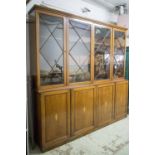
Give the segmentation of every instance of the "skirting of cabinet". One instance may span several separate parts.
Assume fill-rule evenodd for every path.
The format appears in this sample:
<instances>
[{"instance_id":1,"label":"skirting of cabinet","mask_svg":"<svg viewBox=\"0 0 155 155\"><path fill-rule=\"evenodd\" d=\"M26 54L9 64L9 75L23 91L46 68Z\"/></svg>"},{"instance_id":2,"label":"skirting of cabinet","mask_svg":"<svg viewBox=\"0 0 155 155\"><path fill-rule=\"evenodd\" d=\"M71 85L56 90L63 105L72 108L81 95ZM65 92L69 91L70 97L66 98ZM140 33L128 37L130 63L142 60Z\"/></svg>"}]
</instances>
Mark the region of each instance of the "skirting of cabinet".
<instances>
[{"instance_id":1,"label":"skirting of cabinet","mask_svg":"<svg viewBox=\"0 0 155 155\"><path fill-rule=\"evenodd\" d=\"M70 137L64 141L61 142L48 147L42 148L41 146L40 148L42 152L45 152L58 147L70 142L77 139L87 135L98 130L103 128L118 121L123 119L127 117L127 115L126 115L122 116L122 117L118 119L117 117L117 119L113 119L112 121L105 124L101 126L96 127L91 130L85 132L85 134L83 131L83 133L79 135L75 135Z\"/></svg>"},{"instance_id":2,"label":"skirting of cabinet","mask_svg":"<svg viewBox=\"0 0 155 155\"><path fill-rule=\"evenodd\" d=\"M71 136L70 138L65 141L55 145L51 147L44 149L46 148L41 148L42 153L43 152L46 152L47 151L58 147L70 142L77 139L87 135L98 130L103 128L118 121L123 119L127 117L127 115L122 116L121 118L117 119L113 119L112 121L105 124L101 126L96 127L93 129L84 133L83 133L80 135Z\"/></svg>"}]
</instances>

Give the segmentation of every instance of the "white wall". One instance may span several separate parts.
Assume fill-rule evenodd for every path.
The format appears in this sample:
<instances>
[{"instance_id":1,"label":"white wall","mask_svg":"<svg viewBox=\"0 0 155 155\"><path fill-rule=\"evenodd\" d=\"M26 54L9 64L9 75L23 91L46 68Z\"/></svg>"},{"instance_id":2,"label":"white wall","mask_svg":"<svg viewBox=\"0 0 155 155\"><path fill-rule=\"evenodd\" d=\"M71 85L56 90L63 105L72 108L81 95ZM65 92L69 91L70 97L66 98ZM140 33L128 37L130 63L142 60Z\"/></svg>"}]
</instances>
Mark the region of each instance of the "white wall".
<instances>
[{"instance_id":1,"label":"white wall","mask_svg":"<svg viewBox=\"0 0 155 155\"><path fill-rule=\"evenodd\" d=\"M129 27L129 15L122 15L118 17L118 24L127 28Z\"/></svg>"},{"instance_id":2,"label":"white wall","mask_svg":"<svg viewBox=\"0 0 155 155\"><path fill-rule=\"evenodd\" d=\"M27 14L30 9L31 9L34 4L42 5L46 5L47 6L58 10L62 10L66 12L72 13L77 15L87 17L92 19L99 20L105 22L117 22L117 15L114 15L109 12L106 8L93 5L94 4L90 4L81 0L48 0L33 0L27 5L26 12L27 10ZM92 11L88 13L83 14L81 9L83 8L86 7Z\"/></svg>"},{"instance_id":3,"label":"white wall","mask_svg":"<svg viewBox=\"0 0 155 155\"><path fill-rule=\"evenodd\" d=\"M128 28L127 34L126 45L127 46L129 46L129 15L120 15L122 16L118 16L118 19L117 24L121 26L123 26L127 28Z\"/></svg>"}]
</instances>

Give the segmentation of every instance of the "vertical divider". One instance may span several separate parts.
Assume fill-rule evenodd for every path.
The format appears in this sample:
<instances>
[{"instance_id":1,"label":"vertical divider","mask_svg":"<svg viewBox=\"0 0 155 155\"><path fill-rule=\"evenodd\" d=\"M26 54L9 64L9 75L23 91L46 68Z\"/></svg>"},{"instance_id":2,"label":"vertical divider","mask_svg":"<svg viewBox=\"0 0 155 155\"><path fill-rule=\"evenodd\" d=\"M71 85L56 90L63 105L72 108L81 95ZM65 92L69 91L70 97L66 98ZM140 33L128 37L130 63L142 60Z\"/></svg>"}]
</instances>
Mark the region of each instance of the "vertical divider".
<instances>
[{"instance_id":1,"label":"vertical divider","mask_svg":"<svg viewBox=\"0 0 155 155\"><path fill-rule=\"evenodd\" d=\"M91 61L90 65L91 69L91 82L94 83L94 26L92 23L91 28Z\"/></svg>"},{"instance_id":2,"label":"vertical divider","mask_svg":"<svg viewBox=\"0 0 155 155\"><path fill-rule=\"evenodd\" d=\"M66 32L65 30L66 34L66 39L65 37L66 43L66 84L68 87L69 83L69 20L66 16L65 20L66 24L65 22L66 28Z\"/></svg>"},{"instance_id":3,"label":"vertical divider","mask_svg":"<svg viewBox=\"0 0 155 155\"><path fill-rule=\"evenodd\" d=\"M37 85L37 89L39 89L40 85L40 69L39 71L40 65L40 60L39 51L40 53L39 49L40 45L39 46L40 42L39 44L40 32L39 28L40 24L39 19L39 14L36 10L35 17L36 15L36 27L35 25L36 37L35 35L36 39L35 37L36 41L36 52L35 50L36 56L36 71Z\"/></svg>"},{"instance_id":4,"label":"vertical divider","mask_svg":"<svg viewBox=\"0 0 155 155\"><path fill-rule=\"evenodd\" d=\"M125 38L124 42L125 40L124 47L124 77L125 79L125 75L126 63L126 36L127 32L123 32L125 33Z\"/></svg>"},{"instance_id":5,"label":"vertical divider","mask_svg":"<svg viewBox=\"0 0 155 155\"><path fill-rule=\"evenodd\" d=\"M113 76L113 72L114 58L114 31L115 30L111 29L111 40L110 53L110 78L112 81L114 77Z\"/></svg>"},{"instance_id":6,"label":"vertical divider","mask_svg":"<svg viewBox=\"0 0 155 155\"><path fill-rule=\"evenodd\" d=\"M113 89L113 107L112 116L112 120L116 119L115 118L115 101L116 89L116 83L114 83L113 87L112 85Z\"/></svg>"},{"instance_id":7,"label":"vertical divider","mask_svg":"<svg viewBox=\"0 0 155 155\"><path fill-rule=\"evenodd\" d=\"M64 84L66 87L67 83L67 60L66 62L67 58L67 39L66 34L67 28L66 23L66 19L67 18L63 17L64 23Z\"/></svg>"},{"instance_id":8,"label":"vertical divider","mask_svg":"<svg viewBox=\"0 0 155 155\"><path fill-rule=\"evenodd\" d=\"M99 104L98 93L98 89L99 89L98 85L95 85L95 93L96 91L95 98L95 109L94 107L95 113L95 127L99 126L98 125L99 115L98 116L99 113L98 112L99 108L98 110Z\"/></svg>"},{"instance_id":9,"label":"vertical divider","mask_svg":"<svg viewBox=\"0 0 155 155\"><path fill-rule=\"evenodd\" d=\"M70 131L71 137L74 133L74 128L75 130L74 122L75 124L74 113L74 89L71 89L70 93L71 91L71 96L70 94L71 98L71 104L70 102L71 107L70 105L71 112L70 116L71 120L70 122L71 132Z\"/></svg>"}]
</instances>

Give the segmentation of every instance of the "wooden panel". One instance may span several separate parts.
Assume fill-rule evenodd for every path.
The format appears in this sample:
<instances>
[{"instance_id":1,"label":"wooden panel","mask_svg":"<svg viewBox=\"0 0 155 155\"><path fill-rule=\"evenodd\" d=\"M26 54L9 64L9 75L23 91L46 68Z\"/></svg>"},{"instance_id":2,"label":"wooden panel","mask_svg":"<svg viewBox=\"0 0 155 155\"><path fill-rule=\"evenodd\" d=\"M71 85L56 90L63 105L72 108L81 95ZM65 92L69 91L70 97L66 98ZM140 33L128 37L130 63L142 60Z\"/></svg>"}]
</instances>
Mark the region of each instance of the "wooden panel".
<instances>
[{"instance_id":1,"label":"wooden panel","mask_svg":"<svg viewBox=\"0 0 155 155\"><path fill-rule=\"evenodd\" d=\"M85 133L93 128L94 128L94 112L96 96L96 91L94 86L90 87L88 87L73 89L72 92L72 104L71 102L72 110L72 135L78 135L84 133Z\"/></svg>"},{"instance_id":2,"label":"wooden panel","mask_svg":"<svg viewBox=\"0 0 155 155\"><path fill-rule=\"evenodd\" d=\"M113 49L112 53L113 57L113 79L124 79L125 75L125 62L126 56L125 58L126 50L126 31L124 30L119 29L115 28L113 28Z\"/></svg>"},{"instance_id":3,"label":"wooden panel","mask_svg":"<svg viewBox=\"0 0 155 155\"><path fill-rule=\"evenodd\" d=\"M43 150L54 146L58 144L67 140L70 135L70 95L69 91L65 90L61 90L63 91L58 91L45 93L41 94L41 113L42 135L42 148Z\"/></svg>"},{"instance_id":4,"label":"wooden panel","mask_svg":"<svg viewBox=\"0 0 155 155\"><path fill-rule=\"evenodd\" d=\"M99 93L97 93L98 101L97 111L98 119L98 125L101 126L112 121L113 114L114 102L114 84L106 84L108 85L104 85L98 86L97 92Z\"/></svg>"},{"instance_id":5,"label":"wooden panel","mask_svg":"<svg viewBox=\"0 0 155 155\"><path fill-rule=\"evenodd\" d=\"M128 101L127 103L128 97L128 82L126 81L122 82L116 82L116 87L115 94L116 92L115 101L115 118L117 119L121 118L127 114L127 105Z\"/></svg>"}]
</instances>

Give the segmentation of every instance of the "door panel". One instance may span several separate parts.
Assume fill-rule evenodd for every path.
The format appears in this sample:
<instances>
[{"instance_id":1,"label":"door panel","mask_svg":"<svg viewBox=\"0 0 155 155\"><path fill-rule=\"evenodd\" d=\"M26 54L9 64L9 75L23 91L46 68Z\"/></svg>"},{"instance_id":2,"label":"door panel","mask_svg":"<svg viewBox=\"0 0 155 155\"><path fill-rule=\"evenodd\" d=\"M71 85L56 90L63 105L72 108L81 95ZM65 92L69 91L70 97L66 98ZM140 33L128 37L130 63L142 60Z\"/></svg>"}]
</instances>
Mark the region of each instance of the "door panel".
<instances>
[{"instance_id":1,"label":"door panel","mask_svg":"<svg viewBox=\"0 0 155 155\"><path fill-rule=\"evenodd\" d=\"M62 17L52 16L51 16L44 14L40 14L39 17L40 24L39 25L39 31L40 37L39 35L40 43L39 41L40 47L39 46L40 63L40 80L41 86L49 85L62 84L64 83L64 39L64 22Z\"/></svg>"},{"instance_id":2,"label":"door panel","mask_svg":"<svg viewBox=\"0 0 155 155\"><path fill-rule=\"evenodd\" d=\"M116 85L116 90L115 105L115 118L118 119L126 115L127 113L127 108L128 92L128 82L126 81L124 82L117 82Z\"/></svg>"},{"instance_id":3,"label":"door panel","mask_svg":"<svg viewBox=\"0 0 155 155\"><path fill-rule=\"evenodd\" d=\"M88 131L94 127L94 114L95 102L96 94L95 87L93 86L91 87L80 88L74 89L72 91L72 104L71 102L72 110L72 135L78 135L84 133Z\"/></svg>"},{"instance_id":4,"label":"door panel","mask_svg":"<svg viewBox=\"0 0 155 155\"><path fill-rule=\"evenodd\" d=\"M69 44L69 49L68 53L69 63L69 82L72 83L88 81L92 80L90 75L92 73L90 72L91 68L90 62L91 54L91 48L90 50L91 44L91 25L86 23L77 21L77 20L70 19L69 22L69 38L68 36Z\"/></svg>"},{"instance_id":5,"label":"door panel","mask_svg":"<svg viewBox=\"0 0 155 155\"><path fill-rule=\"evenodd\" d=\"M99 26L95 26L95 36L94 53L94 78L95 80L99 80L110 79L110 58L111 42L111 29L106 27L104 27L97 25Z\"/></svg>"},{"instance_id":6,"label":"door panel","mask_svg":"<svg viewBox=\"0 0 155 155\"><path fill-rule=\"evenodd\" d=\"M42 121L42 134L44 135L43 140L44 146L42 147L47 147L47 148L55 145L56 144L66 140L69 137L70 133L70 92L67 90L61 90L63 91L59 91L44 93L41 95L42 101L41 106L43 107L41 108L42 114L41 113Z\"/></svg>"},{"instance_id":7,"label":"door panel","mask_svg":"<svg viewBox=\"0 0 155 155\"><path fill-rule=\"evenodd\" d=\"M112 119L113 115L113 111L114 105L113 107L114 101L113 102L114 96L114 84L110 84L106 85L98 86L98 124L99 126L104 125L107 123L109 123Z\"/></svg>"},{"instance_id":8,"label":"door panel","mask_svg":"<svg viewBox=\"0 0 155 155\"><path fill-rule=\"evenodd\" d=\"M124 31L116 30L115 28L114 33L114 55L113 70L113 76L115 79L119 78L123 78L125 74L124 73L125 69L124 71L125 67L124 65L125 63L125 39L126 39L125 37L126 35Z\"/></svg>"}]
</instances>

